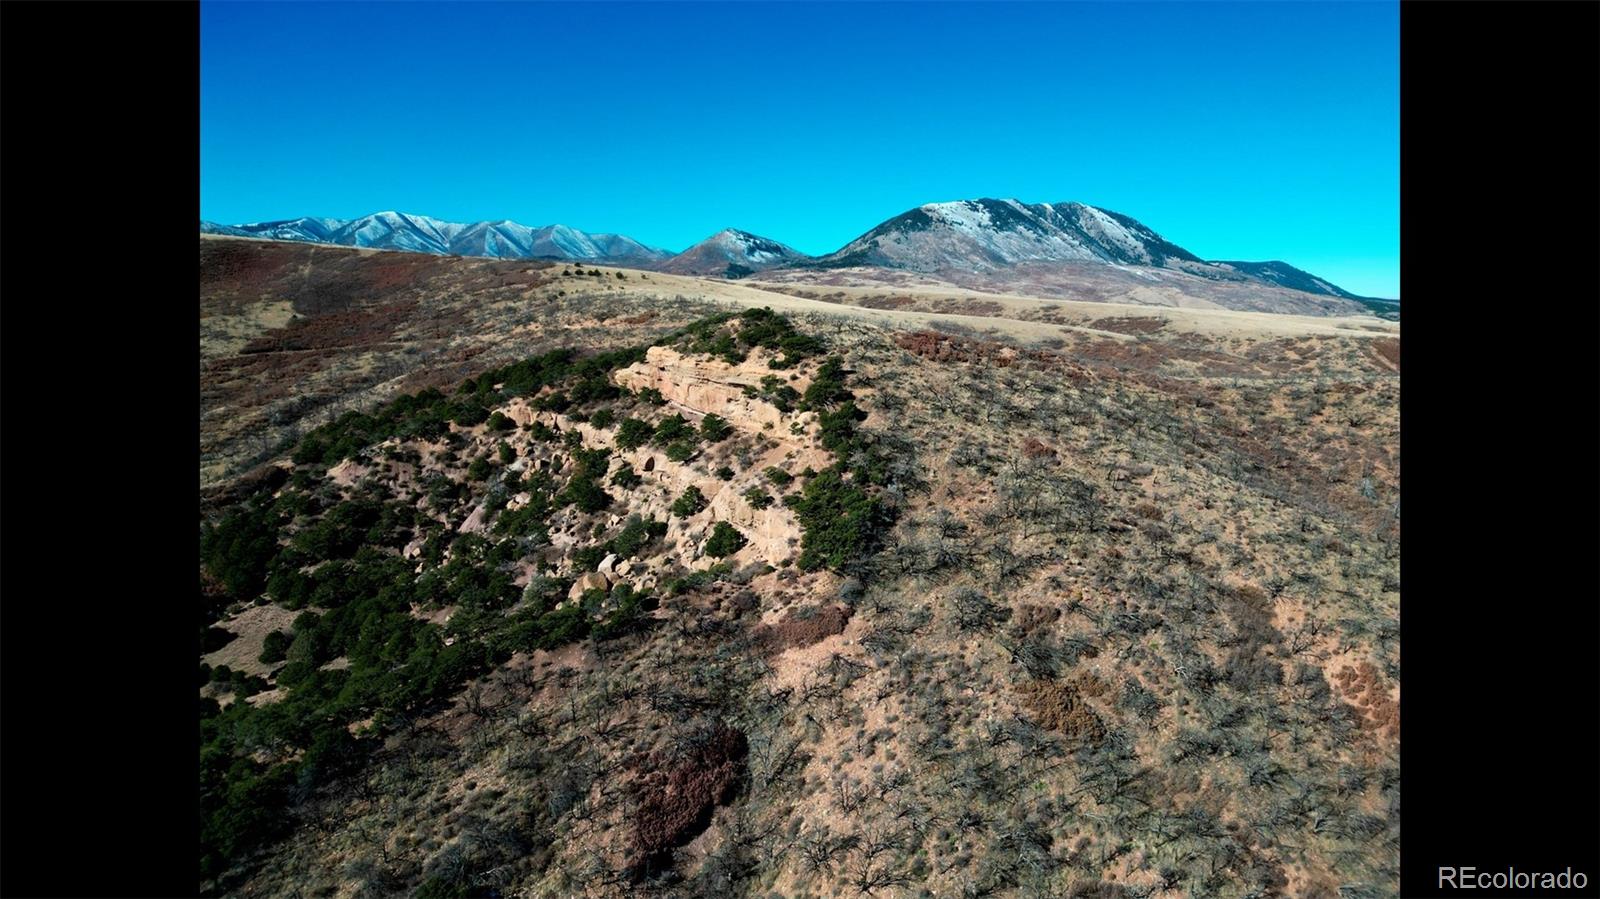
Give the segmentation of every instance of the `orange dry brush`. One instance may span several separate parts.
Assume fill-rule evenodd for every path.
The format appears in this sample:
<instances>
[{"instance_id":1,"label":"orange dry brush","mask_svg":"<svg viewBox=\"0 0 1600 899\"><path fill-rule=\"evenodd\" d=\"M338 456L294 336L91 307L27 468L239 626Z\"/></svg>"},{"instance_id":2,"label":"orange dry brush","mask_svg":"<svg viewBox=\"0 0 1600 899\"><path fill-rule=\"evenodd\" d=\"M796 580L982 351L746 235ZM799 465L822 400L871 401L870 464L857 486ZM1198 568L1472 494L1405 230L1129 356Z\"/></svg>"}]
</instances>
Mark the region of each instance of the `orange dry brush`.
<instances>
[{"instance_id":1,"label":"orange dry brush","mask_svg":"<svg viewBox=\"0 0 1600 899\"><path fill-rule=\"evenodd\" d=\"M1363 661L1357 668L1342 668L1334 678L1359 711L1368 730L1392 739L1397 738L1399 731L1399 715L1398 704L1390 697L1377 668L1369 662Z\"/></svg>"}]
</instances>

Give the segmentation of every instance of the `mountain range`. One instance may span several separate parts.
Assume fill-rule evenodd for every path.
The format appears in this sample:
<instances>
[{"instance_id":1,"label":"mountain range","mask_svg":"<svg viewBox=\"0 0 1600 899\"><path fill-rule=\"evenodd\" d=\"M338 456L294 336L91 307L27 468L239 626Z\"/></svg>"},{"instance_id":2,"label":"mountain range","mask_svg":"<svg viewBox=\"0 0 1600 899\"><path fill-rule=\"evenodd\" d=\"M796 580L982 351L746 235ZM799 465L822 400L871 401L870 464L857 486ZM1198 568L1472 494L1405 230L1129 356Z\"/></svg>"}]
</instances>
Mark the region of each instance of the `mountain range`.
<instances>
[{"instance_id":1,"label":"mountain range","mask_svg":"<svg viewBox=\"0 0 1600 899\"><path fill-rule=\"evenodd\" d=\"M980 199L925 204L890 218L831 253L814 258L771 239L729 227L677 254L620 235L589 233L560 224L531 228L511 221L459 223L390 211L348 220L311 217L236 225L201 222L201 232L428 253L501 258L541 258L613 264L687 275L736 278L773 270L878 269L964 277L1054 267L1110 266L1129 271L1164 270L1211 281L1264 285L1356 302L1379 311L1397 308L1397 301L1361 297L1282 261L1206 260L1174 244L1128 215L1076 202L1025 204L1015 199Z\"/></svg>"},{"instance_id":2,"label":"mountain range","mask_svg":"<svg viewBox=\"0 0 1600 899\"><path fill-rule=\"evenodd\" d=\"M585 232L560 224L531 228L508 220L465 224L444 221L425 216L388 211L349 220L310 217L237 225L221 225L201 221L201 232L268 239L301 241L414 252L499 258L545 258L646 265L673 257L673 253L645 245L623 235Z\"/></svg>"}]
</instances>

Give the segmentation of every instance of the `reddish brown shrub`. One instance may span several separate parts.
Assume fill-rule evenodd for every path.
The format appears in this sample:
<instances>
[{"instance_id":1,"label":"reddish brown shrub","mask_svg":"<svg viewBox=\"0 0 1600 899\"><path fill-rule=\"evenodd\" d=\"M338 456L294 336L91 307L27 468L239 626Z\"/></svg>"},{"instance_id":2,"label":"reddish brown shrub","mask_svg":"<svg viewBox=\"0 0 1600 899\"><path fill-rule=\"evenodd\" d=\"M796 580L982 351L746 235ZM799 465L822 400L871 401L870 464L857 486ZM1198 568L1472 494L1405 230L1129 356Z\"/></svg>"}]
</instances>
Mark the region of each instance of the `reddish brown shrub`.
<instances>
[{"instance_id":1,"label":"reddish brown shrub","mask_svg":"<svg viewBox=\"0 0 1600 899\"><path fill-rule=\"evenodd\" d=\"M1163 329L1167 323L1163 319L1151 317L1127 317L1125 318L1104 318L1091 321L1088 326L1094 329L1132 335L1155 333Z\"/></svg>"},{"instance_id":2,"label":"reddish brown shrub","mask_svg":"<svg viewBox=\"0 0 1600 899\"><path fill-rule=\"evenodd\" d=\"M748 746L745 735L720 721L691 735L670 758L654 751L635 765L644 771L638 782L639 807L635 819L633 867L638 875L661 867L669 861L670 851L689 842L708 826L715 807L732 799L745 775Z\"/></svg>"},{"instance_id":3,"label":"reddish brown shrub","mask_svg":"<svg viewBox=\"0 0 1600 899\"><path fill-rule=\"evenodd\" d=\"M1398 369L1400 365L1400 340L1392 338L1380 338L1370 342L1370 346L1375 354Z\"/></svg>"},{"instance_id":4,"label":"reddish brown shrub","mask_svg":"<svg viewBox=\"0 0 1600 899\"><path fill-rule=\"evenodd\" d=\"M1081 694L1093 698L1098 698L1106 695L1111 689L1110 684L1102 678L1090 672L1083 672L1074 677L1072 683Z\"/></svg>"},{"instance_id":5,"label":"reddish brown shrub","mask_svg":"<svg viewBox=\"0 0 1600 899\"><path fill-rule=\"evenodd\" d=\"M1023 441L1022 450L1025 457L1030 459L1047 458L1055 458L1057 454L1056 450L1043 443L1034 437L1030 436Z\"/></svg>"},{"instance_id":6,"label":"reddish brown shrub","mask_svg":"<svg viewBox=\"0 0 1600 899\"><path fill-rule=\"evenodd\" d=\"M1025 637L1030 635L1037 630L1052 624L1059 619L1061 613L1058 608L1032 604L1025 604L1019 607L1015 620L1015 628L1019 634Z\"/></svg>"},{"instance_id":7,"label":"reddish brown shrub","mask_svg":"<svg viewBox=\"0 0 1600 899\"><path fill-rule=\"evenodd\" d=\"M1035 679L1023 685L1019 690L1023 697L1022 704L1035 714L1041 726L1081 741L1091 743L1098 742L1105 734L1103 724L1097 715L1083 700L1077 688L1068 682L1045 679Z\"/></svg>"},{"instance_id":8,"label":"reddish brown shrub","mask_svg":"<svg viewBox=\"0 0 1600 899\"><path fill-rule=\"evenodd\" d=\"M891 296L873 295L859 301L859 305L869 308L880 309L899 309L914 305L917 301L910 296L896 295Z\"/></svg>"},{"instance_id":9,"label":"reddish brown shrub","mask_svg":"<svg viewBox=\"0 0 1600 899\"><path fill-rule=\"evenodd\" d=\"M897 345L913 354L941 362L974 362L1006 367L1022 360L1052 370L1064 371L1076 381L1088 373L1079 365L1068 363L1060 354L1041 350L1025 350L1001 342L960 337L929 331L899 334L896 338Z\"/></svg>"},{"instance_id":10,"label":"reddish brown shrub","mask_svg":"<svg viewBox=\"0 0 1600 899\"><path fill-rule=\"evenodd\" d=\"M244 354L267 353L368 346L389 341L400 324L405 321L416 311L418 303L413 300L328 313L299 320L286 327L272 330L250 341L240 352Z\"/></svg>"},{"instance_id":11,"label":"reddish brown shrub","mask_svg":"<svg viewBox=\"0 0 1600 899\"><path fill-rule=\"evenodd\" d=\"M842 606L828 606L810 610L793 610L775 625L762 624L752 630L754 640L764 653L772 655L793 647L812 645L826 638L843 632L851 614L851 610Z\"/></svg>"}]
</instances>

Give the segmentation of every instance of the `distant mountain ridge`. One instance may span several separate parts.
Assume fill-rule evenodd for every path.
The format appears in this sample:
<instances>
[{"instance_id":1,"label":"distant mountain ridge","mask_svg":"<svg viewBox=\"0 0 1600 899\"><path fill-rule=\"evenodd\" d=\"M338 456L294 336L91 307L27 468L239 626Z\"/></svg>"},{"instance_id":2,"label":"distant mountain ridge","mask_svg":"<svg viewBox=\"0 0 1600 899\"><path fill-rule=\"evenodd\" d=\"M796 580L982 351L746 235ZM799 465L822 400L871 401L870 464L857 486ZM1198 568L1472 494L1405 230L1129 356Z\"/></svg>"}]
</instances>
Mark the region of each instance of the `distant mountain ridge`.
<instances>
[{"instance_id":1,"label":"distant mountain ridge","mask_svg":"<svg viewBox=\"0 0 1600 899\"><path fill-rule=\"evenodd\" d=\"M621 235L588 233L559 224L533 228L509 221L464 224L390 211L349 220L310 217L239 225L201 224L201 232L418 252L506 258L548 258L624 265L685 275L734 278L777 269L881 268L933 274L957 272L976 276L1028 267L1103 264L1134 271L1161 269L1214 281L1258 284L1359 303L1381 313L1397 311L1399 301L1362 297L1282 261L1206 260L1175 244L1128 215L1076 202L1026 204L1014 199L984 198L924 204L886 220L833 252L815 258L769 238L728 227L677 255Z\"/></svg>"},{"instance_id":2,"label":"distant mountain ridge","mask_svg":"<svg viewBox=\"0 0 1600 899\"><path fill-rule=\"evenodd\" d=\"M656 269L667 273L735 278L811 259L807 255L776 241L736 229L727 228L658 265Z\"/></svg>"},{"instance_id":3,"label":"distant mountain ridge","mask_svg":"<svg viewBox=\"0 0 1600 899\"><path fill-rule=\"evenodd\" d=\"M618 234L588 233L560 224L532 228L507 220L494 222L454 223L418 215L387 211L349 220L311 217L236 225L223 225L201 221L201 232L279 240L300 241L413 252L505 258L556 258L579 261L646 264L669 258L672 254Z\"/></svg>"},{"instance_id":4,"label":"distant mountain ridge","mask_svg":"<svg viewBox=\"0 0 1600 899\"><path fill-rule=\"evenodd\" d=\"M871 265L931 272L949 268L992 269L1023 262L1089 262L1183 268L1185 263L1206 266L1199 257L1171 243L1132 218L1079 203L1033 204L989 198L926 204L885 221L833 253L818 258L810 264L820 267Z\"/></svg>"}]
</instances>

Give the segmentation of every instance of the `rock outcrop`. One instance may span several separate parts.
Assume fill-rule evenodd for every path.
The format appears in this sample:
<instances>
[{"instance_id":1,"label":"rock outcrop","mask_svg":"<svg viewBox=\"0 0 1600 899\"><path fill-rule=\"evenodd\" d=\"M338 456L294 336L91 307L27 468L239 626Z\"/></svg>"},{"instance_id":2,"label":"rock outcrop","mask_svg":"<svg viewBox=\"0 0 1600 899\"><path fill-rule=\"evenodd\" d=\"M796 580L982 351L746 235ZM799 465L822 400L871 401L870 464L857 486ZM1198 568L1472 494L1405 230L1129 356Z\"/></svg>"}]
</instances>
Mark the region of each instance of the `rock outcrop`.
<instances>
[{"instance_id":1,"label":"rock outcrop","mask_svg":"<svg viewBox=\"0 0 1600 899\"><path fill-rule=\"evenodd\" d=\"M758 348L742 363L731 365L721 359L704 357L689 358L671 348L657 346L647 349L646 360L615 372L614 379L618 385L631 390L654 388L666 399L690 411L705 414L714 413L745 429L771 424L775 429L788 426L798 415L781 413L775 406L745 394L745 387L757 388L766 376L795 377L785 382L802 394L809 385L809 378L803 374L773 369L767 363L772 356Z\"/></svg>"}]
</instances>

